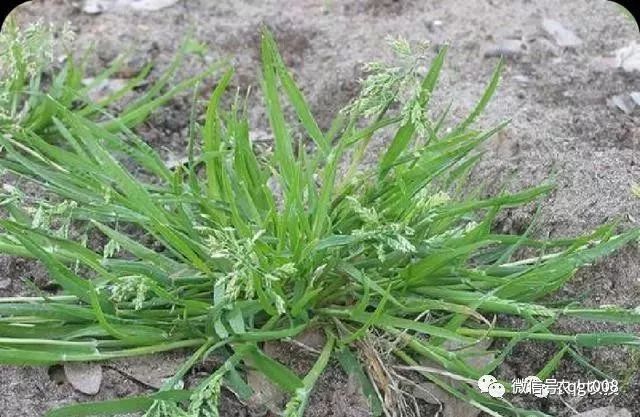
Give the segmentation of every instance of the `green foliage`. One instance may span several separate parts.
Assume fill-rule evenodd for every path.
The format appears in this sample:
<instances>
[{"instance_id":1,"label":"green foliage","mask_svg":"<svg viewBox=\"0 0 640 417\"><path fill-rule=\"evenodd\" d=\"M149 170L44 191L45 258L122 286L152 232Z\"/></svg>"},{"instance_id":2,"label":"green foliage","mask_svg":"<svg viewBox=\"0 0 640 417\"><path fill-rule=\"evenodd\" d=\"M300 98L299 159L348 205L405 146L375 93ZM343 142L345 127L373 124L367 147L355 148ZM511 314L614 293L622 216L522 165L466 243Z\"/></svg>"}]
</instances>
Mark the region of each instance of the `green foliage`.
<instances>
[{"instance_id":1,"label":"green foliage","mask_svg":"<svg viewBox=\"0 0 640 417\"><path fill-rule=\"evenodd\" d=\"M56 33L55 27L39 22L23 29L19 28L13 19L7 19L0 34L0 128L6 132L24 129L47 138L61 134L52 128L52 123L59 115L58 111L62 107L73 110L77 114L99 123L110 131L122 131L123 127L133 127L142 122L154 111L178 93L196 85L208 72L194 78L182 81L168 91L163 91L174 79L180 63L187 53L196 53L193 41L187 40L173 63L139 98L125 105L123 110L115 120L111 120L105 109L118 102L130 92L146 83L152 66L148 64L134 77L119 88L97 102L91 100L88 94L121 69L125 61L125 56L118 57L106 70L92 78L87 78L84 58L78 59L68 52L74 39L74 33L66 26ZM57 53L65 59L60 64ZM52 72L51 68L61 68Z\"/></svg>"},{"instance_id":2,"label":"green foliage","mask_svg":"<svg viewBox=\"0 0 640 417\"><path fill-rule=\"evenodd\" d=\"M285 410L287 416L302 416L313 386L333 356L361 380L364 393L377 413L390 404L386 382L377 374L362 371L390 364L392 354L443 389L494 415L521 415L524 411L509 403L481 395L473 383L458 383L418 365L425 360L460 381L471 381L495 369L516 344L529 339L557 343L559 352L539 373L548 376L567 353L580 359L578 348L617 345L638 346L638 336L624 333L556 334L550 326L562 316L622 323L640 323L639 311L612 308L583 308L572 303L557 307L544 305L544 297L562 287L581 266L590 264L640 236L636 229L617 234L614 223L573 239L549 240L495 233L491 226L500 210L541 199L553 188L549 185L483 198L458 192L470 168L478 159L477 148L502 126L484 131L472 127L498 86L500 65L472 113L458 125L445 129L444 115L432 123L427 107L445 59L445 49L440 50L423 79L416 82L418 57L405 41L393 42L402 62L400 67L373 66L360 98L338 116L330 132L321 131L293 77L286 69L269 32L262 33L262 84L267 115L272 127L274 152L268 159L254 153L246 114L236 105L224 111L220 103L234 72L225 67L209 102L203 124L193 123L202 148L191 142L188 164L171 168L128 127L166 99L186 87L187 83L105 122L48 95L51 121L45 139L40 127L22 121L19 128L0 127L1 167L24 181L37 183L45 192L34 198L14 186L1 197L7 216L1 221L0 250L4 253L40 259L62 291L58 296L0 298L0 363L36 364L111 359L190 347L195 353L159 393L148 397L72 406L48 414L70 416L147 410L147 416L216 416L221 385L227 383L246 394L250 389L239 375L250 367L261 372L292 397ZM302 378L260 350L263 341L289 339L314 328L326 334L326 343L310 373ZM473 345L484 339L507 339L506 348L483 370L470 365L459 346ZM225 364L192 391L181 389L181 381L192 366L212 353L227 358ZM391 133L391 143L373 169L355 175L371 137ZM493 319L495 313L522 317L527 324L518 328L498 327ZM88 234L105 236L105 247L87 247ZM294 141L294 129L313 144L310 148ZM54 225L67 225L63 233Z\"/></svg>"}]
</instances>

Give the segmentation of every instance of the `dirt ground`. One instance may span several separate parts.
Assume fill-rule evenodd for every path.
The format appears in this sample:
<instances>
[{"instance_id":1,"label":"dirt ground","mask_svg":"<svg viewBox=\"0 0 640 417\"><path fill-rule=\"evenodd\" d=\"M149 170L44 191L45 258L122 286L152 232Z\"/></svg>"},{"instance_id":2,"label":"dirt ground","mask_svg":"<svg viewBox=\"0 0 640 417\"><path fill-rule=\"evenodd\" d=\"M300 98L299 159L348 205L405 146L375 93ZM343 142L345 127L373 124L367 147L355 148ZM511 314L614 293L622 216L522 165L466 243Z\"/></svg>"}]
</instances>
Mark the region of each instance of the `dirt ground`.
<instances>
[{"instance_id":1,"label":"dirt ground","mask_svg":"<svg viewBox=\"0 0 640 417\"><path fill-rule=\"evenodd\" d=\"M610 97L640 89L640 72L630 73L604 65L603 59L640 38L637 28L612 2L601 0L476 0L405 1L383 0L217 0L185 0L159 11L133 11L122 7L94 15L83 13L74 1L44 0L21 6L18 15L23 22L40 18L61 24L69 20L76 34L79 51L95 44L91 68L103 68L123 50L133 50L129 64L133 70L152 59L158 71L166 66L189 31L209 48L204 57L187 64L183 74L194 73L221 57L230 57L237 67L236 87L257 89L259 28L266 24L273 30L283 54L323 126L327 127L334 113L357 94L362 63L390 58L383 38L388 35L401 35L412 41L430 41L433 45L450 44L450 50L435 104L445 105L452 100L453 115L459 117L471 108L498 61L486 54L506 39L521 39L522 49L509 52L501 86L483 121L486 125L509 118L513 123L487 146L487 155L473 174L473 184L487 184L489 193L504 185L513 190L554 178L558 190L544 202L538 234L556 236L580 234L608 220L621 217L626 224L640 218L640 200L630 194L631 183L640 181L640 108L630 115L606 104ZM143 374L154 366L154 360L106 368L102 389L95 398L78 393L66 383L58 383L45 368L0 367L0 417L41 416L48 408L65 403L123 396L149 391L149 386L126 372L131 366ZM557 297L582 299L588 305L616 304L634 308L640 299L640 250L632 246L582 272ZM612 397L527 402L529 406L559 417L608 405L626 407L633 416L640 416L640 379L638 359L623 349L602 349L586 354L595 364L628 384L622 394ZM368 415L351 389L348 377L333 366L320 381L306 415L310 417L351 417ZM184 156L190 98L185 96L154 116L140 131L146 139L169 157ZM553 352L550 346L525 344L518 347L499 372L507 379L535 374ZM23 292L22 277L47 280L42 268L30 262L2 257L0 261L0 296ZM554 19L582 39L576 47L563 48L541 28L543 18ZM504 214L498 226L505 231L522 231L533 212L523 208ZM573 380L594 378L583 369L566 361L555 373L559 379ZM224 399L221 416L255 416L229 396ZM256 135L269 136L265 115L256 109L251 116ZM561 323L562 331L585 331L585 323Z\"/></svg>"}]
</instances>

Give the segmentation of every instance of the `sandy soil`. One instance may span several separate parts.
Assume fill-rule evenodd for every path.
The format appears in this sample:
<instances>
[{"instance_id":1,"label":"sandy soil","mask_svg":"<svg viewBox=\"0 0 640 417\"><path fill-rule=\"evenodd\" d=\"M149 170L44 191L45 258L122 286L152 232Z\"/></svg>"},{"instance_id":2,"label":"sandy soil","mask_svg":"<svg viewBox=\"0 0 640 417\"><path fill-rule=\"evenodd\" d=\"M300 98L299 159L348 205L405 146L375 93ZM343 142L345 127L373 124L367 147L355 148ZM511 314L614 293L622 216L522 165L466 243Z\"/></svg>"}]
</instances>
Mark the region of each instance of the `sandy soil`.
<instances>
[{"instance_id":1,"label":"sandy soil","mask_svg":"<svg viewBox=\"0 0 640 417\"><path fill-rule=\"evenodd\" d=\"M523 41L523 49L508 58L501 86L482 123L488 124L511 117L511 125L487 146L487 155L474 174L474 184L488 184L488 192L496 192L499 183L513 190L554 177L558 189L544 204L539 234L555 236L580 234L612 218L640 219L640 200L631 197L630 183L640 180L640 110L628 115L607 105L608 97L640 89L640 73L630 73L604 66L601 59L640 37L636 27L610 2L599 0L529 0L427 1L361 0L231 1L186 0L159 12L141 12L119 9L96 15L83 14L71 1L46 0L20 7L20 18L27 22L41 17L59 24L69 20L78 34L78 49L96 45L92 68L103 68L124 48L134 51L129 64L133 70L152 59L158 71L167 65L188 30L209 47L206 58L188 63L183 72L194 73L220 57L232 57L237 69L236 85L241 88L257 85L259 27L266 24L273 30L283 53L323 126L327 126L334 112L356 95L363 62L390 58L383 39L389 34L451 46L436 103L445 104L453 100L453 115L461 116L474 104L498 59L484 55L498 41L517 38ZM640 251L633 246L581 273L558 297L583 298L588 305L617 304L635 308L640 298ZM0 417L39 416L53 405L90 399L65 384L57 384L45 369L1 367L0 372ZM640 378L637 360L620 348L587 353L594 363L628 382L625 392L613 398L589 398L564 404L556 399L528 403L532 406L553 415L572 415L571 408L581 411L611 404L626 408L635 416L640 416ZM189 98L184 97L155 115L140 132L165 155L184 155ZM334 367L323 377L312 398L307 416L364 416L346 376ZM25 291L20 281L25 277L47 282L42 268L30 262L0 257L0 295L7 295ZM504 378L534 374L553 353L549 346L521 345L500 370ZM148 386L107 367L99 399L148 391ZM553 18L575 33L583 42L575 48L562 48L541 29L542 18ZM498 226L506 231L523 230L533 211L523 209L504 214ZM560 379L592 378L582 368L566 363L555 373ZM228 396L223 403L222 416L252 415ZM268 136L265 116L257 109L252 115L254 129ZM562 323L560 329L567 331L585 330L584 324Z\"/></svg>"}]
</instances>

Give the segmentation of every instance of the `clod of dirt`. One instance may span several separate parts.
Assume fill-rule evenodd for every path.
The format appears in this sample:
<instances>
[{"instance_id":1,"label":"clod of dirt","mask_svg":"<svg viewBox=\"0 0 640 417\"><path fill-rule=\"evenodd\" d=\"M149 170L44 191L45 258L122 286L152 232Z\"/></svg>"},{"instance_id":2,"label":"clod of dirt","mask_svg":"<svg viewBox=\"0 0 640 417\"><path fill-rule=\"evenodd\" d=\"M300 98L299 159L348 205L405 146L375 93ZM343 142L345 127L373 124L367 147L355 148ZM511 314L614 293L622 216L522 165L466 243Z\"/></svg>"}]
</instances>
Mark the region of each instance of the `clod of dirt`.
<instances>
[{"instance_id":1,"label":"clod of dirt","mask_svg":"<svg viewBox=\"0 0 640 417\"><path fill-rule=\"evenodd\" d=\"M563 26L560 22L550 19L543 19L541 25L543 30L555 41L558 46L563 47L576 47L582 44L582 40L572 31Z\"/></svg>"},{"instance_id":2,"label":"clod of dirt","mask_svg":"<svg viewBox=\"0 0 640 417\"><path fill-rule=\"evenodd\" d=\"M616 50L615 55L615 62L617 67L622 68L626 72L640 71L640 45L634 41L627 46Z\"/></svg>"},{"instance_id":3,"label":"clod of dirt","mask_svg":"<svg viewBox=\"0 0 640 417\"><path fill-rule=\"evenodd\" d=\"M307 330L296 336L295 340L299 343L308 348L318 351L322 349L326 342L326 337L320 330L315 329L313 330Z\"/></svg>"},{"instance_id":4,"label":"clod of dirt","mask_svg":"<svg viewBox=\"0 0 640 417\"><path fill-rule=\"evenodd\" d=\"M123 3L129 6L134 9L139 10L155 11L172 6L180 0L119 0L119 3Z\"/></svg>"},{"instance_id":5,"label":"clod of dirt","mask_svg":"<svg viewBox=\"0 0 640 417\"><path fill-rule=\"evenodd\" d=\"M3 278L1 279L0 280L0 289L6 289L10 287L12 282L10 278Z\"/></svg>"},{"instance_id":6,"label":"clod of dirt","mask_svg":"<svg viewBox=\"0 0 640 417\"><path fill-rule=\"evenodd\" d=\"M617 408L613 406L604 407L592 410L575 415L575 417L632 417L632 415L627 409L623 408L615 409Z\"/></svg>"},{"instance_id":7,"label":"clod of dirt","mask_svg":"<svg viewBox=\"0 0 640 417\"><path fill-rule=\"evenodd\" d=\"M260 372L252 370L247 371L247 383L255 393L247 400L247 404L256 415L263 413L267 410L277 415L280 411L281 406L284 401L285 397L284 393Z\"/></svg>"},{"instance_id":8,"label":"clod of dirt","mask_svg":"<svg viewBox=\"0 0 640 417\"><path fill-rule=\"evenodd\" d=\"M464 401L454 397L434 384L429 383L427 384L423 384L418 387L414 387L412 394L417 398L424 400L430 404L439 405L443 413L437 414L445 417L476 417L480 414L480 410Z\"/></svg>"},{"instance_id":9,"label":"clod of dirt","mask_svg":"<svg viewBox=\"0 0 640 417\"><path fill-rule=\"evenodd\" d=\"M158 389L164 384L165 380L173 376L188 357L182 351L172 353L126 359L122 359L109 365L123 375L133 380L153 388Z\"/></svg>"},{"instance_id":10,"label":"clod of dirt","mask_svg":"<svg viewBox=\"0 0 640 417\"><path fill-rule=\"evenodd\" d=\"M486 49L483 56L487 58L492 57L500 57L511 58L519 56L526 52L526 46L522 40L516 39L502 39L491 45Z\"/></svg>"},{"instance_id":11,"label":"clod of dirt","mask_svg":"<svg viewBox=\"0 0 640 417\"><path fill-rule=\"evenodd\" d=\"M370 417L371 415L370 408L367 400L362 391L362 387L356 376L351 373L348 377L346 386L344 390L338 390L334 391L331 401L333 405L333 416L364 417Z\"/></svg>"},{"instance_id":12,"label":"clod of dirt","mask_svg":"<svg viewBox=\"0 0 640 417\"><path fill-rule=\"evenodd\" d=\"M593 58L592 62L593 66L593 70L596 72L605 72L609 71L618 67L617 59L615 57L607 56L597 57Z\"/></svg>"},{"instance_id":13,"label":"clod of dirt","mask_svg":"<svg viewBox=\"0 0 640 417\"><path fill-rule=\"evenodd\" d=\"M112 4L112 0L86 0L84 4L81 9L84 13L92 15L96 15L101 13L109 9Z\"/></svg>"},{"instance_id":14,"label":"clod of dirt","mask_svg":"<svg viewBox=\"0 0 640 417\"><path fill-rule=\"evenodd\" d=\"M532 82L531 78L524 75L514 75L512 78L513 80L519 84L523 85L527 85L531 83Z\"/></svg>"},{"instance_id":15,"label":"clod of dirt","mask_svg":"<svg viewBox=\"0 0 640 417\"><path fill-rule=\"evenodd\" d=\"M94 15L102 13L110 10L114 10L126 8L130 8L135 10L150 11L157 11L171 6L177 3L180 0L86 0L81 10L85 13Z\"/></svg>"},{"instance_id":16,"label":"clod of dirt","mask_svg":"<svg viewBox=\"0 0 640 417\"><path fill-rule=\"evenodd\" d=\"M612 108L616 108L623 111L627 115L632 113L636 107L636 106L640 105L640 93L636 92L622 94L614 95L607 100L607 104Z\"/></svg>"},{"instance_id":17,"label":"clod of dirt","mask_svg":"<svg viewBox=\"0 0 640 417\"><path fill-rule=\"evenodd\" d=\"M94 395L99 392L102 380L102 368L99 364L85 363L66 363L64 366L64 371L67 381L77 390L88 395Z\"/></svg>"}]
</instances>

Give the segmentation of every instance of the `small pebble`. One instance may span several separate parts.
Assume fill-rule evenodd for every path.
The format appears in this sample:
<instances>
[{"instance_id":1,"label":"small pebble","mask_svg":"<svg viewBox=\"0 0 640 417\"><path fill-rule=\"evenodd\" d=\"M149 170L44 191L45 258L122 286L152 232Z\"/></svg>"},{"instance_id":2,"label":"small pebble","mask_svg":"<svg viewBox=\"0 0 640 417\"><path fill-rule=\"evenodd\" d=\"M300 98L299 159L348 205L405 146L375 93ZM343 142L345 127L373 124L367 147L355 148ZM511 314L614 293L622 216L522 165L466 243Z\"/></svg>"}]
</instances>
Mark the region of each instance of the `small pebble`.
<instances>
[{"instance_id":1,"label":"small pebble","mask_svg":"<svg viewBox=\"0 0 640 417\"><path fill-rule=\"evenodd\" d=\"M542 29L555 41L558 46L563 47L574 47L578 46L582 44L582 40L572 31L563 26L561 23L552 19L543 19L542 24Z\"/></svg>"},{"instance_id":2,"label":"small pebble","mask_svg":"<svg viewBox=\"0 0 640 417\"><path fill-rule=\"evenodd\" d=\"M619 94L611 97L607 100L607 104L613 108L617 108L621 110L626 114L631 114L634 110L637 104L634 98L629 94Z\"/></svg>"},{"instance_id":3,"label":"small pebble","mask_svg":"<svg viewBox=\"0 0 640 417\"><path fill-rule=\"evenodd\" d=\"M573 417L632 417L632 415L627 409L623 408L617 409L613 406L604 407L583 412L576 415Z\"/></svg>"},{"instance_id":4,"label":"small pebble","mask_svg":"<svg viewBox=\"0 0 640 417\"><path fill-rule=\"evenodd\" d=\"M94 395L99 392L102 380L102 368L99 364L93 363L64 363L64 373L68 382L77 390L88 395Z\"/></svg>"},{"instance_id":5,"label":"small pebble","mask_svg":"<svg viewBox=\"0 0 640 417\"><path fill-rule=\"evenodd\" d=\"M513 39L503 39L488 47L484 54L485 57L499 57L501 56L509 58L518 56L523 54L526 50L526 46L521 40Z\"/></svg>"}]
</instances>

